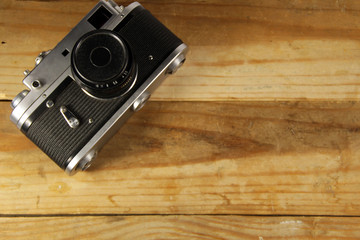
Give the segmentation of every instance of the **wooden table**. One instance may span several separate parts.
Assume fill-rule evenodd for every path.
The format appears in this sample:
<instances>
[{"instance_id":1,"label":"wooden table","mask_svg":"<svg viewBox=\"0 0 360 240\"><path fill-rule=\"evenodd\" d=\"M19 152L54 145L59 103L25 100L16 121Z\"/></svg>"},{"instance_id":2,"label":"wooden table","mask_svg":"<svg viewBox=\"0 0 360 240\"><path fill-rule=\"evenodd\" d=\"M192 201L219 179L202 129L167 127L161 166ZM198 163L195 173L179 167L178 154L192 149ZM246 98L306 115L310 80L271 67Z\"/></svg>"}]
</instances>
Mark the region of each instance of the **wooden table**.
<instances>
[{"instance_id":1,"label":"wooden table","mask_svg":"<svg viewBox=\"0 0 360 240\"><path fill-rule=\"evenodd\" d=\"M94 5L96 1L39 1L6 0L0 2L0 210L0 239L260 239L356 239L360 236L360 2L355 0L330 0L326 1L246 0L169 1L157 0L139 1L190 46L187 63L176 75L168 79L155 93L146 107L134 116L101 151L95 164L86 172L69 177L9 122L10 100L25 87L21 83L23 69L32 69L37 53L54 47L65 35Z\"/></svg>"}]
</instances>

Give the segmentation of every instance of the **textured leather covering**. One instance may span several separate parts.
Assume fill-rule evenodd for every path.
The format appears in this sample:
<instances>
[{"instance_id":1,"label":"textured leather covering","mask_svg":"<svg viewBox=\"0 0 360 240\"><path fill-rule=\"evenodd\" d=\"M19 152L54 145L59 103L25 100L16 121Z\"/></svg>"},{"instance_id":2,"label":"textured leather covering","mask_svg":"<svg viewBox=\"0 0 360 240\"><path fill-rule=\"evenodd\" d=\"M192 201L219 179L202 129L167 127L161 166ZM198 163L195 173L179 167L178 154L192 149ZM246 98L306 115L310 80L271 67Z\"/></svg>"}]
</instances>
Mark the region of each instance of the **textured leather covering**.
<instances>
[{"instance_id":1,"label":"textured leather covering","mask_svg":"<svg viewBox=\"0 0 360 240\"><path fill-rule=\"evenodd\" d=\"M138 79L136 84L130 92L124 97L120 99L106 100L98 100L86 95L74 81L69 81L69 84L58 94L48 97L56 103L52 108L40 107L41 111L36 111L31 118L35 119L26 131L26 135L64 170L68 164L67 160L75 155L104 124L114 113L160 64L178 46L183 43L145 9L129 15L126 23L116 29L119 33L129 44L133 53L138 66ZM80 126L75 129L70 128L61 114L59 110L60 106L66 106L80 121ZM87 123L90 118L95 121L91 124ZM149 55L153 56L152 60L149 59Z\"/></svg>"}]
</instances>

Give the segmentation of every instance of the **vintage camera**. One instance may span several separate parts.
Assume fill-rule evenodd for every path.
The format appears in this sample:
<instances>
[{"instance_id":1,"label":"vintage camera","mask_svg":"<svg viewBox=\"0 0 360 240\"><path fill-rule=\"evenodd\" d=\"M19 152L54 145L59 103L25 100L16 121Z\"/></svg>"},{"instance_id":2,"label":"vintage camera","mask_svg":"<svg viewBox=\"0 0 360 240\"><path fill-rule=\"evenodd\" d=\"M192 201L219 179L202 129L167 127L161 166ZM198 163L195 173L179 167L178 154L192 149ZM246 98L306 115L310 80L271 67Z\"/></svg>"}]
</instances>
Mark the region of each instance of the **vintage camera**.
<instances>
[{"instance_id":1,"label":"vintage camera","mask_svg":"<svg viewBox=\"0 0 360 240\"><path fill-rule=\"evenodd\" d=\"M23 83L31 90L24 90L15 97L11 104L13 111L10 118L12 122L59 166L69 175L73 175L76 171L87 169L96 156L98 151L118 130L131 115L142 107L149 98L151 94L168 75L172 74L184 63L187 47L184 43L137 2L132 3L126 7L119 6L111 0L107 1L101 0L71 31L54 49L40 54L35 60L36 64L33 70L24 72L25 76Z\"/></svg>"}]
</instances>

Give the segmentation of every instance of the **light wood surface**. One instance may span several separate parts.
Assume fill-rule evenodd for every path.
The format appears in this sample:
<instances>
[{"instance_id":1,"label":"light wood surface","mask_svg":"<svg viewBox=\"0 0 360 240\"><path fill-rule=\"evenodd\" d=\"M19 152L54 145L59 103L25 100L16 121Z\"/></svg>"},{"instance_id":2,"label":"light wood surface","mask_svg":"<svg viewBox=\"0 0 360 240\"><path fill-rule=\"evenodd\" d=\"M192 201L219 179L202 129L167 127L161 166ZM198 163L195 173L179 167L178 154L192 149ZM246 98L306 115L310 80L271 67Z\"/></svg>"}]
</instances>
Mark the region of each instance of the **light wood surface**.
<instances>
[{"instance_id":1,"label":"light wood surface","mask_svg":"<svg viewBox=\"0 0 360 240\"><path fill-rule=\"evenodd\" d=\"M360 232L360 218L352 218L294 217L254 217L232 216L123 216L92 216L90 217L34 217L0 218L0 231L2 230L4 239L10 239L14 240L21 239L36 239L40 240L57 239L127 239L131 240L136 239L223 239L253 239L257 240L276 239L358 239Z\"/></svg>"},{"instance_id":2,"label":"light wood surface","mask_svg":"<svg viewBox=\"0 0 360 240\"><path fill-rule=\"evenodd\" d=\"M178 73L165 81L152 97L150 102L126 124L102 150L93 166L86 172L69 177L19 131L9 120L11 99L25 87L21 82L23 69L32 69L37 53L54 47L97 1L48 1L2 0L0 7L0 239L270 239L359 239L360 193L360 104L359 100L360 58L360 2L353 0L306 1L272 0L238 0L177 1L151 0L140 2L188 44L190 48L187 62Z\"/></svg>"},{"instance_id":3,"label":"light wood surface","mask_svg":"<svg viewBox=\"0 0 360 240\"><path fill-rule=\"evenodd\" d=\"M173 77L165 82L153 96L152 100L285 100L301 100L305 99L326 100L332 99L341 100L359 100L360 48L360 25L359 16L360 4L357 0L347 1L259 1L229 1L159 1L139 1L190 46L186 68L182 69ZM0 99L10 99L24 88L21 82L23 70L34 67L34 60L39 52L53 48L84 15L92 8L96 1L23 1L3 0L0 4Z\"/></svg>"},{"instance_id":4,"label":"light wood surface","mask_svg":"<svg viewBox=\"0 0 360 240\"><path fill-rule=\"evenodd\" d=\"M360 162L359 133L360 103L310 103L306 102L288 103L268 103L264 102L238 103L151 102L141 111L136 114L104 148L89 171L68 177L44 154L18 131L8 120L9 110L8 103L2 103L0 138L8 140L1 146L0 165L0 207L3 214L99 214L106 213L129 214L233 214L360 215L360 179L359 174Z\"/></svg>"}]
</instances>

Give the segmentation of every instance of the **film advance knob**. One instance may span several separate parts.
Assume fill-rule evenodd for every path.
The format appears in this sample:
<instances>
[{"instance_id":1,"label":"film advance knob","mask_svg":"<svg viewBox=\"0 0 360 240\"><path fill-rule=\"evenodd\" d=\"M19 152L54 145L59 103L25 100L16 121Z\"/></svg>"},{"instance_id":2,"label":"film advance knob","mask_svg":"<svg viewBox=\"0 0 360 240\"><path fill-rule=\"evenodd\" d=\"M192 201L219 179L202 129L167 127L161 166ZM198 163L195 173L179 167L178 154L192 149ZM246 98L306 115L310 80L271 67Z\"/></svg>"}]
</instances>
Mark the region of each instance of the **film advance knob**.
<instances>
[{"instance_id":1,"label":"film advance knob","mask_svg":"<svg viewBox=\"0 0 360 240\"><path fill-rule=\"evenodd\" d=\"M91 166L92 162L96 157L97 155L97 151L94 150L90 152L82 159L81 160L76 168L78 168L75 170L80 170L84 171Z\"/></svg>"},{"instance_id":2,"label":"film advance knob","mask_svg":"<svg viewBox=\"0 0 360 240\"><path fill-rule=\"evenodd\" d=\"M21 92L12 100L11 105L12 109L14 109L25 97L29 92L29 90L24 90Z\"/></svg>"},{"instance_id":3,"label":"film advance knob","mask_svg":"<svg viewBox=\"0 0 360 240\"><path fill-rule=\"evenodd\" d=\"M150 97L151 95L147 92L145 92L139 96L134 102L132 107L133 111L137 112L138 111L143 107Z\"/></svg>"},{"instance_id":4,"label":"film advance knob","mask_svg":"<svg viewBox=\"0 0 360 240\"><path fill-rule=\"evenodd\" d=\"M167 74L173 74L182 66L186 59L184 55L182 54L180 55L171 63L166 71Z\"/></svg>"}]
</instances>

